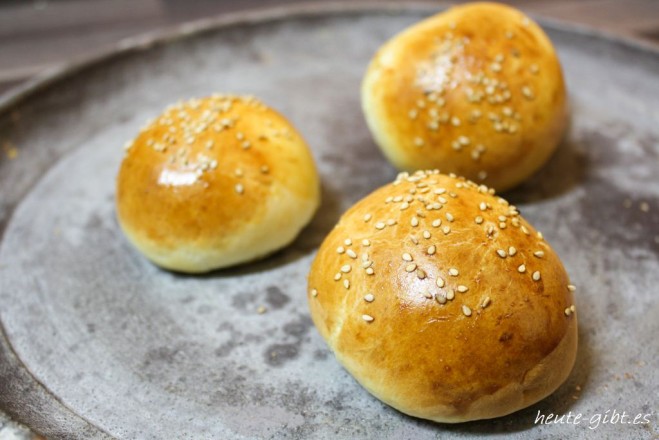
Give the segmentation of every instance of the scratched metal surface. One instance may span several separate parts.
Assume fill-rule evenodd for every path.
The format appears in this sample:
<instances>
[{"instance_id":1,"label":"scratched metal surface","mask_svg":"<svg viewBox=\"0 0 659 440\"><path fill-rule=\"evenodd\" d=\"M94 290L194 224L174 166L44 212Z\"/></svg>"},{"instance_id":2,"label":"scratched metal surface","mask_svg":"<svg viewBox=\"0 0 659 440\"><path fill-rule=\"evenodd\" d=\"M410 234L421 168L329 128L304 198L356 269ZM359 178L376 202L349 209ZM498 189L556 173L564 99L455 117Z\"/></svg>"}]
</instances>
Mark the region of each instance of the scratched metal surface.
<instances>
[{"instance_id":1,"label":"scratched metal surface","mask_svg":"<svg viewBox=\"0 0 659 440\"><path fill-rule=\"evenodd\" d=\"M175 36L151 37L120 53L54 77L5 102L0 110L0 314L0 401L3 409L48 437L83 438L442 438L494 434L509 438L584 438L595 433L587 425L534 426L536 413L582 413L584 418L613 409L633 414L654 412L649 425L608 424L597 427L598 438L650 438L657 428L659 306L656 299L659 273L659 59L656 52L582 32L547 26L563 61L572 104L572 124L567 139L549 164L527 184L507 195L560 253L577 287L581 347L571 378L553 395L530 408L504 418L450 426L430 423L404 416L371 397L339 366L310 322L305 297L305 276L317 246L345 208L396 175L372 142L360 113L358 88L363 71L375 49L391 35L432 12L427 8L379 8L263 13L187 27ZM218 92L253 93L288 116L309 141L323 177L323 204L317 216L291 247L261 262L204 276L179 276L153 267L126 243L115 221L113 187L124 144L144 122L174 100Z\"/></svg>"}]
</instances>

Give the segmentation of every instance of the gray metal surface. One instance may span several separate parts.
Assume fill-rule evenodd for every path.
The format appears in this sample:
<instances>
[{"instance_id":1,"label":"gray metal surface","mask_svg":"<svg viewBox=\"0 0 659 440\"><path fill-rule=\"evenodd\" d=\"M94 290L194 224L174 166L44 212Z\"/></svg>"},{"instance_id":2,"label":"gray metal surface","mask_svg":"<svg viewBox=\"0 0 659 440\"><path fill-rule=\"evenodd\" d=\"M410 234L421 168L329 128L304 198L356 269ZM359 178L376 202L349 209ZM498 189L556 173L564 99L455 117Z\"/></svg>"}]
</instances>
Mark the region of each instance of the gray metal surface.
<instances>
[{"instance_id":1,"label":"gray metal surface","mask_svg":"<svg viewBox=\"0 0 659 440\"><path fill-rule=\"evenodd\" d=\"M560 150L537 176L508 196L559 252L575 284L580 330L578 361L570 378L555 394L530 408L501 419L448 426L406 417L371 397L339 366L310 322L305 297L306 274L316 248L344 209L396 175L371 140L359 109L359 81L374 50L391 35L428 14L431 9L362 9L287 14L283 11L189 28L177 36L128 50L48 80L5 102L0 112L0 403L7 412L47 436L73 438L440 438L495 434L509 438L650 438L657 432L659 285L659 60L657 53L627 44L550 26L549 31L563 61L572 104L572 127ZM176 100L215 92L253 93L288 116L310 143L323 179L323 204L317 216L291 247L261 262L204 276L183 276L161 271L147 262L128 245L116 224L113 201L114 181L124 145L145 121ZM590 416L614 410L632 415L653 413L648 424L589 424ZM582 424L534 425L538 413L583 413Z\"/></svg>"}]
</instances>

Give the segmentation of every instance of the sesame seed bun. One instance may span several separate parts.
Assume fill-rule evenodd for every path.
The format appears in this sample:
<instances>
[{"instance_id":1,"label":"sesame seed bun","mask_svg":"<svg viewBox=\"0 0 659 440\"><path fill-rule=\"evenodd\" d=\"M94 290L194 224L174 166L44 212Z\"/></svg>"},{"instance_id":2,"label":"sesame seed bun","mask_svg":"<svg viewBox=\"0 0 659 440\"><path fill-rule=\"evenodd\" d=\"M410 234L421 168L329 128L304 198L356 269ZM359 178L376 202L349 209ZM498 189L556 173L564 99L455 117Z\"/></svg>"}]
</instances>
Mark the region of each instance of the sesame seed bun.
<instances>
[{"instance_id":1,"label":"sesame seed bun","mask_svg":"<svg viewBox=\"0 0 659 440\"><path fill-rule=\"evenodd\" d=\"M551 42L539 26L518 10L504 5L491 3L473 3L455 7L412 26L397 35L379 49L370 64L362 83L362 106L369 127L376 141L390 162L400 169L411 172L417 169L437 168L463 176L501 191L515 186L538 170L554 152L564 133L567 119L566 93L560 64Z\"/></svg>"},{"instance_id":2,"label":"sesame seed bun","mask_svg":"<svg viewBox=\"0 0 659 440\"><path fill-rule=\"evenodd\" d=\"M519 214L517 209L485 187L463 179L432 171L400 174L396 181L373 192L347 211L322 244L310 270L308 299L313 322L341 363L371 394L408 415L449 423L499 417L531 405L553 392L568 376L575 360L577 344L577 320L569 277L551 246Z\"/></svg>"},{"instance_id":3,"label":"sesame seed bun","mask_svg":"<svg viewBox=\"0 0 659 440\"><path fill-rule=\"evenodd\" d=\"M135 140L129 144L117 178L116 203L119 222L129 241L149 259L167 269L195 273L204 272L258 259L279 249L291 242L310 220L319 204L319 180L309 149L300 135L283 116L251 97L214 96L180 103L169 107L155 120L144 127Z\"/></svg>"}]
</instances>

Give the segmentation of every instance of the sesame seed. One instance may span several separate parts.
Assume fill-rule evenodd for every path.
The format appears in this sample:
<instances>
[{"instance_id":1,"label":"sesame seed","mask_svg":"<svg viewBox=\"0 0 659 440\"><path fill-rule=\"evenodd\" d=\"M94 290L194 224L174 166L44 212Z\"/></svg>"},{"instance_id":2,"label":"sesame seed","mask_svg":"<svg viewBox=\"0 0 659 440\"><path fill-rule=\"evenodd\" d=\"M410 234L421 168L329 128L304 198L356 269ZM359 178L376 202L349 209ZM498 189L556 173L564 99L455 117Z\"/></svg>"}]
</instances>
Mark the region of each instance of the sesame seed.
<instances>
[{"instance_id":1,"label":"sesame seed","mask_svg":"<svg viewBox=\"0 0 659 440\"><path fill-rule=\"evenodd\" d=\"M525 235L530 235L530 233L527 228L526 228L523 224L520 228Z\"/></svg>"},{"instance_id":2,"label":"sesame seed","mask_svg":"<svg viewBox=\"0 0 659 440\"><path fill-rule=\"evenodd\" d=\"M417 266L415 263L410 263L405 267L405 271L409 273L410 272L412 272L416 270Z\"/></svg>"},{"instance_id":3,"label":"sesame seed","mask_svg":"<svg viewBox=\"0 0 659 440\"><path fill-rule=\"evenodd\" d=\"M517 252L516 248L512 246L510 248L509 246L508 253L510 256L514 256Z\"/></svg>"},{"instance_id":4,"label":"sesame seed","mask_svg":"<svg viewBox=\"0 0 659 440\"><path fill-rule=\"evenodd\" d=\"M372 216L371 214L366 214L364 217L364 222L367 222L371 220Z\"/></svg>"},{"instance_id":5,"label":"sesame seed","mask_svg":"<svg viewBox=\"0 0 659 440\"><path fill-rule=\"evenodd\" d=\"M357 254L351 249L348 249L346 252L346 253L350 258L355 259L357 258Z\"/></svg>"},{"instance_id":6,"label":"sesame seed","mask_svg":"<svg viewBox=\"0 0 659 440\"><path fill-rule=\"evenodd\" d=\"M334 280L337 281L341 279L342 275L341 273L336 273L334 277Z\"/></svg>"},{"instance_id":7,"label":"sesame seed","mask_svg":"<svg viewBox=\"0 0 659 440\"><path fill-rule=\"evenodd\" d=\"M374 273L374 271L372 267L368 267L366 270L366 274L369 275L373 275Z\"/></svg>"},{"instance_id":8,"label":"sesame seed","mask_svg":"<svg viewBox=\"0 0 659 440\"><path fill-rule=\"evenodd\" d=\"M535 281L539 281L541 279L541 275L539 271L534 271L532 275L532 279Z\"/></svg>"},{"instance_id":9,"label":"sesame seed","mask_svg":"<svg viewBox=\"0 0 659 440\"><path fill-rule=\"evenodd\" d=\"M365 314L363 316L362 314L362 319L367 322L370 323L374 321L374 318L372 316Z\"/></svg>"},{"instance_id":10,"label":"sesame seed","mask_svg":"<svg viewBox=\"0 0 659 440\"><path fill-rule=\"evenodd\" d=\"M362 240L362 245L366 247L370 246L371 242L369 241L371 240L366 239Z\"/></svg>"},{"instance_id":11,"label":"sesame seed","mask_svg":"<svg viewBox=\"0 0 659 440\"><path fill-rule=\"evenodd\" d=\"M343 282L343 284L345 288L345 289L349 289L350 287L350 281L346 279Z\"/></svg>"},{"instance_id":12,"label":"sesame seed","mask_svg":"<svg viewBox=\"0 0 659 440\"><path fill-rule=\"evenodd\" d=\"M409 208L409 203L407 202L403 202L400 207L400 209L401 211Z\"/></svg>"},{"instance_id":13,"label":"sesame seed","mask_svg":"<svg viewBox=\"0 0 659 440\"><path fill-rule=\"evenodd\" d=\"M379 230L381 230L385 228L386 224L383 222L378 222L375 224L375 228Z\"/></svg>"},{"instance_id":14,"label":"sesame seed","mask_svg":"<svg viewBox=\"0 0 659 440\"><path fill-rule=\"evenodd\" d=\"M440 195L446 193L446 189L444 188L438 188L438 189L433 190L434 194Z\"/></svg>"},{"instance_id":15,"label":"sesame seed","mask_svg":"<svg viewBox=\"0 0 659 440\"><path fill-rule=\"evenodd\" d=\"M544 239L543 234L539 231L537 231L537 237L541 240L543 240Z\"/></svg>"},{"instance_id":16,"label":"sesame seed","mask_svg":"<svg viewBox=\"0 0 659 440\"><path fill-rule=\"evenodd\" d=\"M433 297L433 295L429 292L427 290L422 293L422 294L425 298L430 299L434 298Z\"/></svg>"},{"instance_id":17,"label":"sesame seed","mask_svg":"<svg viewBox=\"0 0 659 440\"><path fill-rule=\"evenodd\" d=\"M570 316L572 312L570 308L569 307L564 310L564 314L567 316Z\"/></svg>"},{"instance_id":18,"label":"sesame seed","mask_svg":"<svg viewBox=\"0 0 659 440\"><path fill-rule=\"evenodd\" d=\"M454 126L460 126L461 121L460 120L459 118L454 116L454 117L451 118L451 124Z\"/></svg>"},{"instance_id":19,"label":"sesame seed","mask_svg":"<svg viewBox=\"0 0 659 440\"><path fill-rule=\"evenodd\" d=\"M576 312L576 306L574 305L572 305L571 304L570 309L573 313Z\"/></svg>"},{"instance_id":20,"label":"sesame seed","mask_svg":"<svg viewBox=\"0 0 659 440\"><path fill-rule=\"evenodd\" d=\"M469 317L472 315L472 311L471 310L468 306L464 305L462 305L462 311L465 316Z\"/></svg>"},{"instance_id":21,"label":"sesame seed","mask_svg":"<svg viewBox=\"0 0 659 440\"><path fill-rule=\"evenodd\" d=\"M483 217L479 216L478 215L475 219L475 223L478 224L482 224L484 220Z\"/></svg>"},{"instance_id":22,"label":"sesame seed","mask_svg":"<svg viewBox=\"0 0 659 440\"><path fill-rule=\"evenodd\" d=\"M446 214L446 218L449 222L453 222L454 220L454 216L450 213L447 212Z\"/></svg>"},{"instance_id":23,"label":"sesame seed","mask_svg":"<svg viewBox=\"0 0 659 440\"><path fill-rule=\"evenodd\" d=\"M417 217L412 217L410 222L412 227L417 227L419 225L419 221Z\"/></svg>"},{"instance_id":24,"label":"sesame seed","mask_svg":"<svg viewBox=\"0 0 659 440\"><path fill-rule=\"evenodd\" d=\"M486 296L483 301L481 306L483 309L487 307L491 302L491 300L489 296Z\"/></svg>"},{"instance_id":25,"label":"sesame seed","mask_svg":"<svg viewBox=\"0 0 659 440\"><path fill-rule=\"evenodd\" d=\"M458 292L463 293L467 292L468 291L468 287L464 285L459 285L457 288Z\"/></svg>"},{"instance_id":26,"label":"sesame seed","mask_svg":"<svg viewBox=\"0 0 659 440\"><path fill-rule=\"evenodd\" d=\"M526 271L526 266L523 264L521 264L518 268L518 272L523 273Z\"/></svg>"},{"instance_id":27,"label":"sesame seed","mask_svg":"<svg viewBox=\"0 0 659 440\"><path fill-rule=\"evenodd\" d=\"M426 277L426 272L422 269L418 268L416 272L417 277L420 279L425 279Z\"/></svg>"},{"instance_id":28,"label":"sesame seed","mask_svg":"<svg viewBox=\"0 0 659 440\"><path fill-rule=\"evenodd\" d=\"M487 204L485 202L481 202L479 205L479 209L482 211L488 210L487 209Z\"/></svg>"},{"instance_id":29,"label":"sesame seed","mask_svg":"<svg viewBox=\"0 0 659 440\"><path fill-rule=\"evenodd\" d=\"M269 167L265 165L261 166L260 170L262 174L267 174L269 171Z\"/></svg>"},{"instance_id":30,"label":"sesame seed","mask_svg":"<svg viewBox=\"0 0 659 440\"><path fill-rule=\"evenodd\" d=\"M428 247L427 251L428 255L434 255L436 251L436 246L434 245L432 245Z\"/></svg>"},{"instance_id":31,"label":"sesame seed","mask_svg":"<svg viewBox=\"0 0 659 440\"><path fill-rule=\"evenodd\" d=\"M447 298L446 297L443 293L440 293L435 295L435 299L438 303L443 304L444 304L447 302Z\"/></svg>"},{"instance_id":32,"label":"sesame seed","mask_svg":"<svg viewBox=\"0 0 659 440\"><path fill-rule=\"evenodd\" d=\"M242 195L244 192L244 187L241 183L237 183L234 188L236 193Z\"/></svg>"},{"instance_id":33,"label":"sesame seed","mask_svg":"<svg viewBox=\"0 0 659 440\"><path fill-rule=\"evenodd\" d=\"M338 248L337 246L337 253L341 254L345 253L345 248L343 246L339 246Z\"/></svg>"},{"instance_id":34,"label":"sesame seed","mask_svg":"<svg viewBox=\"0 0 659 440\"><path fill-rule=\"evenodd\" d=\"M573 292L576 291L576 286L571 284L570 283L567 287L569 291Z\"/></svg>"},{"instance_id":35,"label":"sesame seed","mask_svg":"<svg viewBox=\"0 0 659 440\"><path fill-rule=\"evenodd\" d=\"M392 219L388 219L390 220L387 220L387 224L388 226L392 226L397 224L397 221Z\"/></svg>"},{"instance_id":36,"label":"sesame seed","mask_svg":"<svg viewBox=\"0 0 659 440\"><path fill-rule=\"evenodd\" d=\"M312 289L311 292L310 292L313 297L317 297L318 293L319 292L315 289Z\"/></svg>"},{"instance_id":37,"label":"sesame seed","mask_svg":"<svg viewBox=\"0 0 659 440\"><path fill-rule=\"evenodd\" d=\"M433 228L434 226L435 228L440 226L441 224L441 219L435 219L437 220L433 220L431 224L432 224Z\"/></svg>"},{"instance_id":38,"label":"sesame seed","mask_svg":"<svg viewBox=\"0 0 659 440\"><path fill-rule=\"evenodd\" d=\"M364 296L364 300L369 303L374 301L374 295L371 293L369 293Z\"/></svg>"},{"instance_id":39,"label":"sesame seed","mask_svg":"<svg viewBox=\"0 0 659 440\"><path fill-rule=\"evenodd\" d=\"M423 139L419 137L415 137L414 140L414 145L417 147L422 147L424 145L424 141Z\"/></svg>"},{"instance_id":40,"label":"sesame seed","mask_svg":"<svg viewBox=\"0 0 659 440\"><path fill-rule=\"evenodd\" d=\"M506 258L507 256L507 255L506 251L502 249L499 249L495 252L502 258Z\"/></svg>"},{"instance_id":41,"label":"sesame seed","mask_svg":"<svg viewBox=\"0 0 659 440\"><path fill-rule=\"evenodd\" d=\"M454 277L459 275L459 273L458 269L454 268L450 268L448 272L450 274L448 275L454 276Z\"/></svg>"},{"instance_id":42,"label":"sesame seed","mask_svg":"<svg viewBox=\"0 0 659 440\"><path fill-rule=\"evenodd\" d=\"M426 239L430 239L431 237L431 233L429 231L425 230L424 229L422 236Z\"/></svg>"},{"instance_id":43,"label":"sesame seed","mask_svg":"<svg viewBox=\"0 0 659 440\"><path fill-rule=\"evenodd\" d=\"M534 95L530 87L526 86L522 87L522 93L524 96L525 97L530 100L534 98Z\"/></svg>"},{"instance_id":44,"label":"sesame seed","mask_svg":"<svg viewBox=\"0 0 659 440\"><path fill-rule=\"evenodd\" d=\"M348 238L344 240L344 244L347 246L351 246L352 244L352 240L349 238Z\"/></svg>"},{"instance_id":45,"label":"sesame seed","mask_svg":"<svg viewBox=\"0 0 659 440\"><path fill-rule=\"evenodd\" d=\"M447 235L451 232L451 228L448 226L444 226L442 229L442 230L445 235Z\"/></svg>"},{"instance_id":46,"label":"sesame seed","mask_svg":"<svg viewBox=\"0 0 659 440\"><path fill-rule=\"evenodd\" d=\"M544 252L542 251L535 251L533 255L538 258L543 258L544 256Z\"/></svg>"},{"instance_id":47,"label":"sesame seed","mask_svg":"<svg viewBox=\"0 0 659 440\"><path fill-rule=\"evenodd\" d=\"M441 288L443 288L445 286L445 282L443 278L439 277L436 280L436 285Z\"/></svg>"},{"instance_id":48,"label":"sesame seed","mask_svg":"<svg viewBox=\"0 0 659 440\"><path fill-rule=\"evenodd\" d=\"M409 262L413 261L413 257L408 253L404 253L402 256L402 259Z\"/></svg>"},{"instance_id":49,"label":"sesame seed","mask_svg":"<svg viewBox=\"0 0 659 440\"><path fill-rule=\"evenodd\" d=\"M446 298L449 300L453 300L455 297L455 293L453 289L448 289L446 293Z\"/></svg>"}]
</instances>

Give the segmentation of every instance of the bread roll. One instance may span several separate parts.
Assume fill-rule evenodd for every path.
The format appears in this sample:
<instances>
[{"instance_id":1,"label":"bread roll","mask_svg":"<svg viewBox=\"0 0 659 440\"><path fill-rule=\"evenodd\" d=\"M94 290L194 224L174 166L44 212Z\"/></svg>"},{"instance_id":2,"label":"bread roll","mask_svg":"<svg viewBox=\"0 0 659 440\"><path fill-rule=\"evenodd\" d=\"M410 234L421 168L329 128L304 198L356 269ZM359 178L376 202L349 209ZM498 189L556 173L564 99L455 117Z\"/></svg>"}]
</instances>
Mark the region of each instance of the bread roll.
<instances>
[{"instance_id":1,"label":"bread roll","mask_svg":"<svg viewBox=\"0 0 659 440\"><path fill-rule=\"evenodd\" d=\"M463 176L501 191L517 185L541 167L553 153L562 137L566 124L566 93L560 64L551 42L539 26L522 13L510 7L492 3L473 3L455 7L412 26L390 40L377 52L365 75L362 86L362 104L368 125L377 143L390 161L401 170L412 171L419 169L437 168Z\"/></svg>"},{"instance_id":2,"label":"bread roll","mask_svg":"<svg viewBox=\"0 0 659 440\"><path fill-rule=\"evenodd\" d=\"M374 396L408 415L450 423L503 416L533 404L553 392L567 378L575 360L577 344L577 323L571 284L559 258L546 241L519 214L515 208L486 188L469 181L433 171L399 175L396 181L377 190L349 209L324 241L310 269L308 302L314 323L343 366Z\"/></svg>"},{"instance_id":3,"label":"bread roll","mask_svg":"<svg viewBox=\"0 0 659 440\"><path fill-rule=\"evenodd\" d=\"M290 243L310 220L319 204L319 180L309 149L300 135L283 116L252 97L218 96L194 99L167 108L162 115L145 127L128 147L118 175L116 191L116 206L120 225L131 243L153 262L167 269L193 273L204 272L257 259L273 252Z\"/></svg>"}]
</instances>

